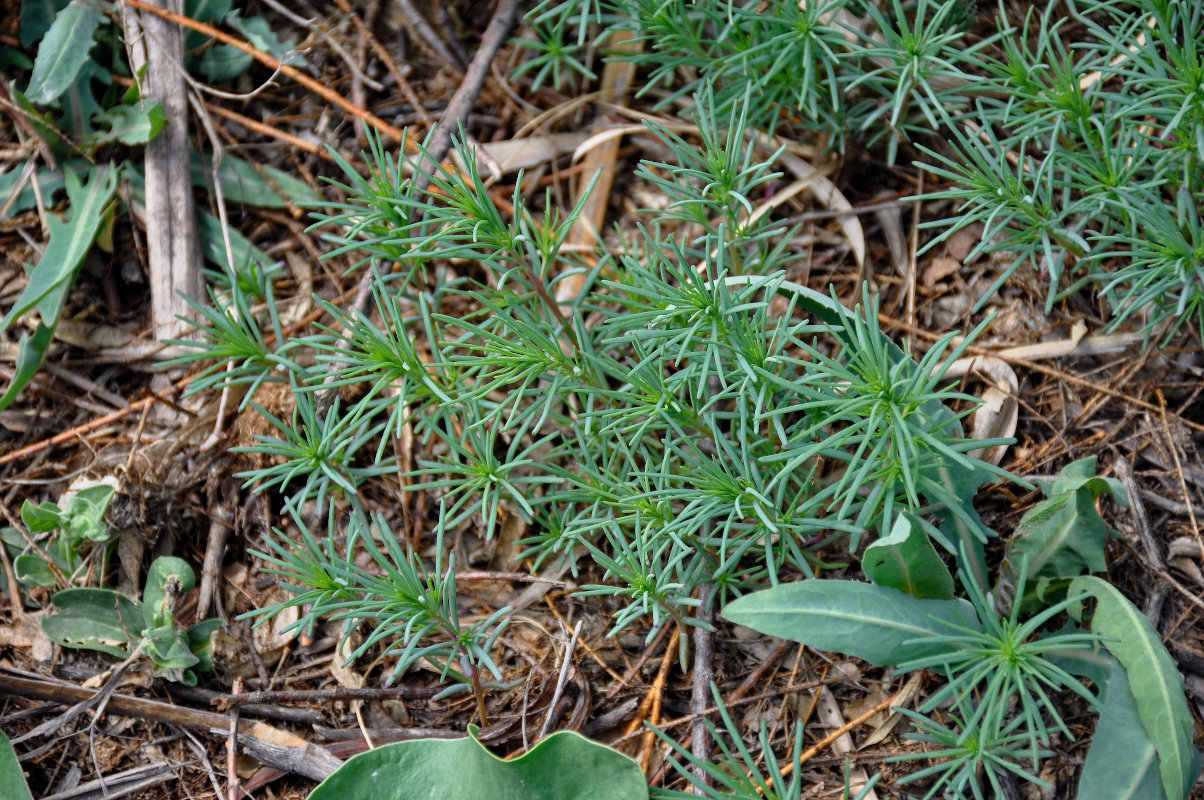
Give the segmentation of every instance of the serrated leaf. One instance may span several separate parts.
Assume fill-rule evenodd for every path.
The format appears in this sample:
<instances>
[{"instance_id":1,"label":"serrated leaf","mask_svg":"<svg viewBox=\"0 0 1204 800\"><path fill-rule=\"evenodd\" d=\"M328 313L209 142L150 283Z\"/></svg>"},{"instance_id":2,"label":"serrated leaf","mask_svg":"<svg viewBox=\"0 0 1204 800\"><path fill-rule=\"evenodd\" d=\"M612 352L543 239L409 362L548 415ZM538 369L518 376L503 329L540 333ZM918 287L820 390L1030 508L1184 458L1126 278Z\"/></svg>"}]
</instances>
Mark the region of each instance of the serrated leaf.
<instances>
[{"instance_id":1,"label":"serrated leaf","mask_svg":"<svg viewBox=\"0 0 1204 800\"><path fill-rule=\"evenodd\" d=\"M41 622L43 630L50 639L64 647L95 650L119 657L127 657L132 647L131 641L140 638L144 625L143 613L138 604L116 591L96 588L76 588L57 592L52 599L58 610L55 614L43 618Z\"/></svg>"},{"instance_id":2,"label":"serrated leaf","mask_svg":"<svg viewBox=\"0 0 1204 800\"><path fill-rule=\"evenodd\" d=\"M1096 599L1096 608L1090 623L1091 631L1109 638L1103 643L1124 668L1137 705L1137 713L1159 756L1162 786L1169 800L1184 800L1200 772L1200 756L1193 744L1194 723L1184 695L1183 679L1157 633L1147 618L1112 585L1095 576L1081 576L1070 585L1070 594L1088 593Z\"/></svg>"},{"instance_id":3,"label":"serrated leaf","mask_svg":"<svg viewBox=\"0 0 1204 800\"><path fill-rule=\"evenodd\" d=\"M952 575L933 547L925 531L912 515L904 513L897 518L889 535L882 537L867 547L862 559L862 568L868 578L877 585L898 590L919 598L952 599L954 587Z\"/></svg>"},{"instance_id":4,"label":"serrated leaf","mask_svg":"<svg viewBox=\"0 0 1204 800\"><path fill-rule=\"evenodd\" d=\"M543 740L522 757L502 761L476 741L476 726L470 726L468 738L453 740L426 739L388 744L352 757L312 792L308 800L344 800L348 798L370 798L374 800L482 800L647 800L648 790L642 771L630 757L570 731L557 732Z\"/></svg>"},{"instance_id":5,"label":"serrated leaf","mask_svg":"<svg viewBox=\"0 0 1204 800\"><path fill-rule=\"evenodd\" d=\"M25 93L32 102L43 105L54 102L70 87L88 61L94 35L102 17L98 8L84 0L74 0L56 15L39 48L29 86Z\"/></svg>"},{"instance_id":6,"label":"serrated leaf","mask_svg":"<svg viewBox=\"0 0 1204 800\"><path fill-rule=\"evenodd\" d=\"M964 600L920 599L893 589L860 582L812 579L782 585L743 596L723 609L725 618L763 633L803 643L822 650L845 653L881 665L895 665L911 660L930 657L945 652L946 644L924 642L928 637L949 635L952 626L981 630L972 606Z\"/></svg>"},{"instance_id":7,"label":"serrated leaf","mask_svg":"<svg viewBox=\"0 0 1204 800\"><path fill-rule=\"evenodd\" d=\"M1115 659L1107 658L1107 665L1089 675L1099 689L1100 699L1099 719L1083 767L1077 795L1078 800L1166 800L1159 774L1159 759L1153 743L1142 724L1137 705L1125 671Z\"/></svg>"},{"instance_id":8,"label":"serrated leaf","mask_svg":"<svg viewBox=\"0 0 1204 800\"><path fill-rule=\"evenodd\" d=\"M0 398L0 412L8 407L35 376L48 351L53 339L53 330L40 322L32 334L23 333L18 341L16 361L12 379L4 393Z\"/></svg>"},{"instance_id":9,"label":"serrated leaf","mask_svg":"<svg viewBox=\"0 0 1204 800\"><path fill-rule=\"evenodd\" d=\"M103 222L105 209L115 191L117 171L107 166L98 166L91 169L85 185L71 172L65 172L65 177L70 206L66 221L50 215L47 220L50 236L43 255L32 271L28 283L18 300L0 323L0 331L6 330L16 319L37 305L43 313L43 323L52 329L57 322L57 314L52 306L62 306L54 293L59 289L64 293L71 285Z\"/></svg>"},{"instance_id":10,"label":"serrated leaf","mask_svg":"<svg viewBox=\"0 0 1204 800\"><path fill-rule=\"evenodd\" d=\"M151 100L140 103L117 105L95 118L95 122L102 130L89 139L89 143L118 142L129 145L144 144L152 140L166 124L165 112L159 100Z\"/></svg>"},{"instance_id":11,"label":"serrated leaf","mask_svg":"<svg viewBox=\"0 0 1204 800\"><path fill-rule=\"evenodd\" d=\"M11 800L32 800L32 795L29 789L21 765L9 740L1 730L0 732L0 786L4 786Z\"/></svg>"},{"instance_id":12,"label":"serrated leaf","mask_svg":"<svg viewBox=\"0 0 1204 800\"><path fill-rule=\"evenodd\" d=\"M54 170L45 168L37 170L33 178L37 180L39 189L47 206L52 205L56 200L56 196L64 190L66 185L64 172L72 172L77 174L86 174L90 166L85 160L59 161L60 169ZM0 215L0 220L7 219L23 211L34 208L38 202L31 181L26 183L14 200L8 207L7 215ZM19 181L21 170L14 169L0 176L0 207L4 206L9 200Z\"/></svg>"},{"instance_id":13,"label":"serrated leaf","mask_svg":"<svg viewBox=\"0 0 1204 800\"><path fill-rule=\"evenodd\" d=\"M1017 570L1027 557L1028 578L1073 578L1086 573L1106 571L1105 549L1109 535L1108 529L1096 510L1092 494L1086 487L1074 491L1057 495L1034 506L1020 521L1009 545L1011 567Z\"/></svg>"}]
</instances>

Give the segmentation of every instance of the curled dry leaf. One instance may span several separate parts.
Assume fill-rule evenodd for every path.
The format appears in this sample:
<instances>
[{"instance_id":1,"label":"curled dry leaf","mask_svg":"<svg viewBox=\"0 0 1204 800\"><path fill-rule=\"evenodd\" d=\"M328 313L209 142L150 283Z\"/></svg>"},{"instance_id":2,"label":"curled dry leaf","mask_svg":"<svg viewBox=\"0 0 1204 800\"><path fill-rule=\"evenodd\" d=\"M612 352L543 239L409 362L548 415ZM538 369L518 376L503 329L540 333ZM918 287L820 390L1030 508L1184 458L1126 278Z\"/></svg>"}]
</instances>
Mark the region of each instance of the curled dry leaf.
<instances>
[{"instance_id":1,"label":"curled dry leaf","mask_svg":"<svg viewBox=\"0 0 1204 800\"><path fill-rule=\"evenodd\" d=\"M49 662L55 653L53 644L42 630L40 618L44 612L18 614L11 622L0 625L0 647L29 648L29 657L38 662Z\"/></svg>"},{"instance_id":2,"label":"curled dry leaf","mask_svg":"<svg viewBox=\"0 0 1204 800\"><path fill-rule=\"evenodd\" d=\"M962 268L962 262L952 257L945 256L933 258L924 272L921 281L923 286L928 289L934 288L936 284L945 278L955 274Z\"/></svg>"},{"instance_id":3,"label":"curled dry leaf","mask_svg":"<svg viewBox=\"0 0 1204 800\"><path fill-rule=\"evenodd\" d=\"M1015 434L1018 418L1018 407L1017 398L1019 390L1018 379L1015 372L1008 363L996 357L982 356L973 356L957 360L945 374L945 378L956 379L975 372L989 382L981 396L983 403L973 415L971 436L976 439L999 438L1010 438ZM988 449L971 451L968 455L982 459L996 465L1000 463L1006 450L1005 444Z\"/></svg>"},{"instance_id":4,"label":"curled dry leaf","mask_svg":"<svg viewBox=\"0 0 1204 800\"><path fill-rule=\"evenodd\" d=\"M588 139L584 133L557 133L559 134L541 135L480 144L480 153L490 158L503 175L534 167L551 161L578 148ZM453 151L452 157L460 170L467 170L467 165L463 164L458 152ZM479 154L477 162L484 162Z\"/></svg>"}]
</instances>

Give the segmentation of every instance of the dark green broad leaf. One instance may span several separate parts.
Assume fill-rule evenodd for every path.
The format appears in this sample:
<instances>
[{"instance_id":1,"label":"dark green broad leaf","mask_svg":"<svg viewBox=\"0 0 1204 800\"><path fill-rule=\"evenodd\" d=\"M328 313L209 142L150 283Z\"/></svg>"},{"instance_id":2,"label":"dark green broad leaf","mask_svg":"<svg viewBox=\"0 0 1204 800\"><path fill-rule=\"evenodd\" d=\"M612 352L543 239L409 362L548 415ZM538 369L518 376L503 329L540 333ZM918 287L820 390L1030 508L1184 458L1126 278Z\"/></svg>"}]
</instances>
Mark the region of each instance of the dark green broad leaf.
<instances>
[{"instance_id":1,"label":"dark green broad leaf","mask_svg":"<svg viewBox=\"0 0 1204 800\"><path fill-rule=\"evenodd\" d=\"M953 599L954 585L952 575L936 551L923 527L911 514L903 513L897 518L889 535L880 538L867 547L862 559L862 568L868 578L877 585L898 590L918 598Z\"/></svg>"},{"instance_id":2,"label":"dark green broad leaf","mask_svg":"<svg viewBox=\"0 0 1204 800\"><path fill-rule=\"evenodd\" d=\"M202 256L217 266L225 268L227 260L221 221L215 216L204 210L197 210L198 234L200 238ZM253 244L235 228L229 227L228 231L235 264L247 264L253 261L260 264L270 264L273 260ZM131 198L140 203L145 202L145 184L141 175L132 170L126 170L123 174L128 182Z\"/></svg>"},{"instance_id":3,"label":"dark green broad leaf","mask_svg":"<svg viewBox=\"0 0 1204 800\"><path fill-rule=\"evenodd\" d=\"M36 207L37 197L30 180L22 181L22 170L14 169L0 176L0 208L7 206L7 211L0 215L0 220L7 219L19 213ZM63 191L66 185L63 171L70 171L79 175L86 174L90 165L83 159L64 162L60 161L58 171L46 168L37 170L34 176L38 182L38 188L47 207L57 202L55 196Z\"/></svg>"},{"instance_id":4,"label":"dark green broad leaf","mask_svg":"<svg viewBox=\"0 0 1204 800\"><path fill-rule=\"evenodd\" d=\"M475 740L476 726L470 726L468 738L453 740L426 739L389 744L354 756L315 789L308 800L345 800L350 797L377 800L553 800L646 800L649 794L642 771L630 757L567 730L550 735L524 756L510 760L499 759Z\"/></svg>"},{"instance_id":5,"label":"dark green broad leaf","mask_svg":"<svg viewBox=\"0 0 1204 800\"><path fill-rule=\"evenodd\" d=\"M218 176L226 202L266 208L285 208L288 200L297 204L320 203L323 198L307 184L277 168L265 165L258 168L243 160L227 153L222 155L218 169ZM213 177L212 156L193 152L190 165L192 184L199 186L210 186Z\"/></svg>"},{"instance_id":6,"label":"dark green broad leaf","mask_svg":"<svg viewBox=\"0 0 1204 800\"><path fill-rule=\"evenodd\" d=\"M21 765L8 738L0 730L0 783L5 789L5 796L13 800L33 800Z\"/></svg>"},{"instance_id":7,"label":"dark green broad leaf","mask_svg":"<svg viewBox=\"0 0 1204 800\"><path fill-rule=\"evenodd\" d=\"M23 47L27 48L43 39L56 17L72 0L22 0L21 5L20 28L20 42Z\"/></svg>"},{"instance_id":8,"label":"dark green broad leaf","mask_svg":"<svg viewBox=\"0 0 1204 800\"><path fill-rule=\"evenodd\" d=\"M1081 576L1070 585L1070 594L1089 593L1096 601L1096 608L1090 622L1090 630L1105 637L1104 645L1123 667L1136 704L1136 715L1158 754L1161 785L1168 800L1182 800L1187 797L1201 770L1200 754L1193 745L1194 722L1184 694L1183 679L1157 633L1147 618L1112 585L1096 576Z\"/></svg>"},{"instance_id":9,"label":"dark green broad leaf","mask_svg":"<svg viewBox=\"0 0 1204 800\"><path fill-rule=\"evenodd\" d=\"M896 665L911 660L935 656L945 651L947 644L924 641L929 638L948 635L954 627L981 630L972 606L964 600L920 599L891 588L861 582L813 579L786 584L743 596L726 607L722 615L732 621L767 634L803 643L821 650L845 653L881 665Z\"/></svg>"},{"instance_id":10,"label":"dark green broad leaf","mask_svg":"<svg viewBox=\"0 0 1204 800\"><path fill-rule=\"evenodd\" d=\"M53 333L68 292L104 221L116 186L116 171L106 166L92 167L86 187L71 171L64 174L71 205L66 221L48 216L50 238L39 262L33 267L24 290L16 303L0 323L0 331L8 329L17 318L36 306L41 317L32 335L24 334L19 341L17 363L13 379L0 399L0 410L6 408L32 379L45 356L53 339Z\"/></svg>"},{"instance_id":11,"label":"dark green broad leaf","mask_svg":"<svg viewBox=\"0 0 1204 800\"><path fill-rule=\"evenodd\" d=\"M251 55L229 45L220 44L206 49L195 59L191 62L191 69L196 71L207 81L217 83L233 80L247 71L253 62Z\"/></svg>"},{"instance_id":12,"label":"dark green broad leaf","mask_svg":"<svg viewBox=\"0 0 1204 800\"><path fill-rule=\"evenodd\" d=\"M42 618L42 629L52 641L69 648L95 650L119 657L127 656L145 628L143 613L138 604L116 591L96 588L77 588L60 591L52 597L58 613Z\"/></svg>"},{"instance_id":13,"label":"dark green broad leaf","mask_svg":"<svg viewBox=\"0 0 1204 800\"><path fill-rule=\"evenodd\" d=\"M219 20L231 11L232 0L185 0L184 8L186 15L195 20L209 24ZM194 31L189 30L184 32L186 37L193 37L193 39L186 39L185 45L188 50L209 40L204 35Z\"/></svg>"},{"instance_id":14,"label":"dark green broad leaf","mask_svg":"<svg viewBox=\"0 0 1204 800\"><path fill-rule=\"evenodd\" d=\"M29 85L25 93L31 102L43 105L54 102L72 85L89 59L94 35L102 17L98 6L85 0L73 0L66 7L56 14L39 47Z\"/></svg>"},{"instance_id":15,"label":"dark green broad leaf","mask_svg":"<svg viewBox=\"0 0 1204 800\"><path fill-rule=\"evenodd\" d=\"M103 96L97 97L97 85L108 87L112 82L112 76L94 60L89 60L83 66L72 83L60 98L62 112L57 124L73 138L73 142L63 141L58 151L79 154L80 148L75 142L90 142L94 134L93 119L102 115L104 111Z\"/></svg>"}]
</instances>

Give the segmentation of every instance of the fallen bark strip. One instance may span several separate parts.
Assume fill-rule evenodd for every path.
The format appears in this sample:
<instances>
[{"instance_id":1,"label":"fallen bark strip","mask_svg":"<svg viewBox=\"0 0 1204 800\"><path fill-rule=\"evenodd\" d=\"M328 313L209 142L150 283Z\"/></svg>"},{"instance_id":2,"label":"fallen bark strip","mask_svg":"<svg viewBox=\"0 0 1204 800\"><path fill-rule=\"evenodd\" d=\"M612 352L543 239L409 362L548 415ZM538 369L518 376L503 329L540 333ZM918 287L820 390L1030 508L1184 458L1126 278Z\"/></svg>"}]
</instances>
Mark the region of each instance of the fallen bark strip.
<instances>
[{"instance_id":1,"label":"fallen bark strip","mask_svg":"<svg viewBox=\"0 0 1204 800\"><path fill-rule=\"evenodd\" d=\"M325 748L314 744L298 736L262 722L244 720L238 724L238 742L251 754L264 764L321 782L344 762ZM228 733L230 719L227 715L184 707L138 697L115 693L109 699L106 707L107 713L203 730L225 738ZM74 703L88 702L96 695L97 691L70 684L18 676L0 669L0 693L32 699Z\"/></svg>"}]
</instances>

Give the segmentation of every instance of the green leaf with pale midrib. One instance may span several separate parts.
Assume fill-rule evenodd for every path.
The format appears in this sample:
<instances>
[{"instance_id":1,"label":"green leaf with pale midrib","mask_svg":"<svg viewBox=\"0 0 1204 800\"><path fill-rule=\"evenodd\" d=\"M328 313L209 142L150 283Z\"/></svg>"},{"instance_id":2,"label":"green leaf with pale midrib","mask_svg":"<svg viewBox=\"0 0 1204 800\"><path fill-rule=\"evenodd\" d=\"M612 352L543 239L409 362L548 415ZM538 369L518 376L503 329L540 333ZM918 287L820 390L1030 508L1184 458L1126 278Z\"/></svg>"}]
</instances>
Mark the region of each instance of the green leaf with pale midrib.
<instances>
[{"instance_id":1,"label":"green leaf with pale midrib","mask_svg":"<svg viewBox=\"0 0 1204 800\"><path fill-rule=\"evenodd\" d=\"M1153 743L1142 725L1138 708L1123 667L1113 659L1107 657L1108 665L1089 675L1100 689L1101 699L1100 715L1083 768L1077 795L1078 800L1166 800L1159 777L1159 760Z\"/></svg>"},{"instance_id":2,"label":"green leaf with pale midrib","mask_svg":"<svg viewBox=\"0 0 1204 800\"><path fill-rule=\"evenodd\" d=\"M812 579L782 585L744 596L723 609L723 617L767 634L804 643L822 650L846 653L880 665L896 665L905 661L939 654L949 647L939 642L925 643L925 638L947 635L954 626L980 629L972 606L963 600L920 599L891 588L850 581Z\"/></svg>"},{"instance_id":3,"label":"green leaf with pale midrib","mask_svg":"<svg viewBox=\"0 0 1204 800\"><path fill-rule=\"evenodd\" d=\"M1169 800L1181 800L1186 797L1200 771L1200 757L1193 744L1194 723L1184 695L1183 680L1160 638L1146 617L1114 587L1102 579L1092 576L1082 576L1071 583L1070 595L1086 591L1096 598L1097 606L1091 622L1091 631L1110 638L1104 644L1124 667L1137 705L1137 712L1159 755L1162 785Z\"/></svg>"},{"instance_id":4,"label":"green leaf with pale midrib","mask_svg":"<svg viewBox=\"0 0 1204 800\"><path fill-rule=\"evenodd\" d=\"M863 571L875 584L904 592L917 598L952 599L954 587L953 579L948 569L934 549L921 525L910 513L902 513L896 521L889 535L881 537L867 548L862 560Z\"/></svg>"},{"instance_id":5,"label":"green leaf with pale midrib","mask_svg":"<svg viewBox=\"0 0 1204 800\"><path fill-rule=\"evenodd\" d=\"M65 92L88 60L94 34L102 17L99 10L83 0L74 0L67 7L57 14L39 48L26 96L33 102L42 105L50 104Z\"/></svg>"}]
</instances>

